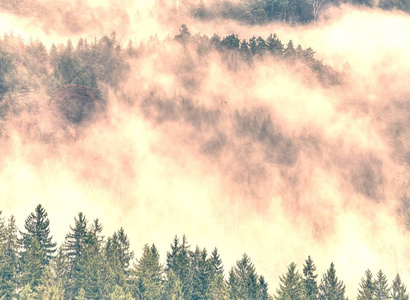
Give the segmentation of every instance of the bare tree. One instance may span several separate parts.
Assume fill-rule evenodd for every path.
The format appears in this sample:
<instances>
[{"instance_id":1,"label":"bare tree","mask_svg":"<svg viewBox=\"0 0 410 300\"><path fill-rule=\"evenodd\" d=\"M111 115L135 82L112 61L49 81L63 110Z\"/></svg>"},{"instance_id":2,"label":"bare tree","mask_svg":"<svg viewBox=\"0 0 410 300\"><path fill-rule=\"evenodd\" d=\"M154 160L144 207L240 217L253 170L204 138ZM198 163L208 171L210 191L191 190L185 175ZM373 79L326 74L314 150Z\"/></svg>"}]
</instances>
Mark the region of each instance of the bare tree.
<instances>
[{"instance_id":1,"label":"bare tree","mask_svg":"<svg viewBox=\"0 0 410 300\"><path fill-rule=\"evenodd\" d=\"M327 0L306 0L308 3L312 5L313 9L314 21L317 21L319 13L320 10L322 6Z\"/></svg>"}]
</instances>

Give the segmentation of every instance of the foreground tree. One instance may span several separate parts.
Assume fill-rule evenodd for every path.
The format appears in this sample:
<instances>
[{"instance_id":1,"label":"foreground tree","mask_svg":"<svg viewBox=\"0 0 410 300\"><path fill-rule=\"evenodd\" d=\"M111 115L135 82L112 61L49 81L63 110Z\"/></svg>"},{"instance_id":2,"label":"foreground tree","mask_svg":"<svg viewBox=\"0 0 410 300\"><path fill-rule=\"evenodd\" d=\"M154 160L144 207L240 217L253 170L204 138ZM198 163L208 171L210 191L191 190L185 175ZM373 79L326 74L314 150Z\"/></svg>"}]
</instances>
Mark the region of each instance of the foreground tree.
<instances>
[{"instance_id":1,"label":"foreground tree","mask_svg":"<svg viewBox=\"0 0 410 300\"><path fill-rule=\"evenodd\" d=\"M33 289L39 284L44 270L51 260L56 249L56 243L52 242L52 236L50 236L50 224L47 213L41 205L39 205L35 208L35 212L30 214L25 221L25 231L21 232L23 249L21 254L22 284L29 284Z\"/></svg>"},{"instance_id":2,"label":"foreground tree","mask_svg":"<svg viewBox=\"0 0 410 300\"><path fill-rule=\"evenodd\" d=\"M137 278L136 286L138 287L138 291L139 299L143 299L152 300L159 299L162 294L162 286L163 282L162 273L162 267L159 260L159 254L157 249L154 244L151 246L145 245L143 249L143 253L141 258L137 262L135 265L135 269Z\"/></svg>"},{"instance_id":3,"label":"foreground tree","mask_svg":"<svg viewBox=\"0 0 410 300\"><path fill-rule=\"evenodd\" d=\"M289 299L296 300L300 300L304 299L304 288L302 278L298 271L296 269L296 264L292 262L289 266L286 274L280 277L280 287L277 292L276 300L285 300Z\"/></svg>"},{"instance_id":4,"label":"foreground tree","mask_svg":"<svg viewBox=\"0 0 410 300\"><path fill-rule=\"evenodd\" d=\"M337 278L335 269L333 263L331 263L330 267L324 275L319 286L319 300L345 300L345 286L342 281Z\"/></svg>"},{"instance_id":5,"label":"foreground tree","mask_svg":"<svg viewBox=\"0 0 410 300\"><path fill-rule=\"evenodd\" d=\"M316 268L310 256L308 256L303 267L303 272L304 294L304 299L309 300L317 299L318 293L318 288L316 278L317 278L317 274L315 274Z\"/></svg>"},{"instance_id":6,"label":"foreground tree","mask_svg":"<svg viewBox=\"0 0 410 300\"><path fill-rule=\"evenodd\" d=\"M370 270L369 269L365 271L365 278L361 278L360 286L358 291L358 295L357 299L360 300L370 300L375 299L375 285L374 283L372 274Z\"/></svg>"},{"instance_id":7,"label":"foreground tree","mask_svg":"<svg viewBox=\"0 0 410 300\"><path fill-rule=\"evenodd\" d=\"M256 273L255 268L249 256L244 253L242 259L237 262L235 267L231 269L229 276L229 282L228 282L230 293L230 299L257 299L259 294L259 288L258 277Z\"/></svg>"},{"instance_id":8,"label":"foreground tree","mask_svg":"<svg viewBox=\"0 0 410 300\"><path fill-rule=\"evenodd\" d=\"M379 272L378 271L377 276L374 283L375 285L375 299L379 300L383 300L391 298L390 297L390 290L388 286L388 282L386 278L386 277L380 269Z\"/></svg>"},{"instance_id":9,"label":"foreground tree","mask_svg":"<svg viewBox=\"0 0 410 300\"><path fill-rule=\"evenodd\" d=\"M394 300L409 300L409 295L406 291L406 287L402 281L398 273L393 281L391 291L391 298Z\"/></svg>"}]
</instances>

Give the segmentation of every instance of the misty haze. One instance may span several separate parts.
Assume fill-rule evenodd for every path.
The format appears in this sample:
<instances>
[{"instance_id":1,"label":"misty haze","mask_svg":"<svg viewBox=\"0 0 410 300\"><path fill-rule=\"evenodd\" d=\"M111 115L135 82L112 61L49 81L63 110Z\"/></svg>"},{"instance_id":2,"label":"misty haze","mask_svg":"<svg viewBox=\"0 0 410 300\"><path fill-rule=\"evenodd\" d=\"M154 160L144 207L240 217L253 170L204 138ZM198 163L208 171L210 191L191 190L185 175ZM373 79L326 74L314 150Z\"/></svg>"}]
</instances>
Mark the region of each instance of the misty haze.
<instances>
[{"instance_id":1,"label":"misty haze","mask_svg":"<svg viewBox=\"0 0 410 300\"><path fill-rule=\"evenodd\" d=\"M410 268L410 77L410 0L140 0L130 1L0 0L0 186L0 299L94 300L187 299L392 299L409 300Z\"/></svg>"}]
</instances>

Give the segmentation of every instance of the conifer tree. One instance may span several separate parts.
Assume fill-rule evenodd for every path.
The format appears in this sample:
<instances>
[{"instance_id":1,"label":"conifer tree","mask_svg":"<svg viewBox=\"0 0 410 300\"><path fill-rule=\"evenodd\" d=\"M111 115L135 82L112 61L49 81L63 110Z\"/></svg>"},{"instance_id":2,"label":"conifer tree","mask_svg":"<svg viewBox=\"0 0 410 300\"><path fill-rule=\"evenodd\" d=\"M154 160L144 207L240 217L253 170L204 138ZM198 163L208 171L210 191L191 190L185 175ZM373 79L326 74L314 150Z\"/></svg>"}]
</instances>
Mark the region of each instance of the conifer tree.
<instances>
[{"instance_id":1,"label":"conifer tree","mask_svg":"<svg viewBox=\"0 0 410 300\"><path fill-rule=\"evenodd\" d=\"M248 255L244 254L241 260L237 261L236 265L230 273L229 278L230 297L237 299L257 299L259 290L258 276L256 273L255 268Z\"/></svg>"},{"instance_id":2,"label":"conifer tree","mask_svg":"<svg viewBox=\"0 0 410 300\"><path fill-rule=\"evenodd\" d=\"M154 244L150 247L146 244L143 249L143 253L141 258L140 258L135 265L136 274L139 288L140 299L144 299L151 300L159 299L162 293L162 286L163 282L162 275L162 267L159 260L159 254Z\"/></svg>"},{"instance_id":3,"label":"conifer tree","mask_svg":"<svg viewBox=\"0 0 410 300\"><path fill-rule=\"evenodd\" d=\"M308 256L303 267L303 272L304 294L304 298L308 300L310 300L317 299L318 293L318 288L316 278L317 278L317 274L315 274L316 270L316 266L314 265L313 261L310 256Z\"/></svg>"},{"instance_id":4,"label":"conifer tree","mask_svg":"<svg viewBox=\"0 0 410 300\"><path fill-rule=\"evenodd\" d=\"M1 244L0 245L0 297L4 296L4 299L12 299L15 295L17 290L18 284L19 259L20 243L17 234L18 230L16 225L14 216L11 216L8 222L7 226L4 230ZM2 224L0 219L0 231L2 231L1 227L4 226L4 223Z\"/></svg>"},{"instance_id":5,"label":"conifer tree","mask_svg":"<svg viewBox=\"0 0 410 300\"><path fill-rule=\"evenodd\" d=\"M330 267L324 275L319 286L319 300L345 300L345 286L342 281L337 278L335 269L333 263L331 263Z\"/></svg>"},{"instance_id":6,"label":"conifer tree","mask_svg":"<svg viewBox=\"0 0 410 300\"><path fill-rule=\"evenodd\" d=\"M182 284L178 277L173 271L172 269L167 272L167 279L165 283L162 298L162 300L182 300L186 299L183 296Z\"/></svg>"},{"instance_id":7,"label":"conifer tree","mask_svg":"<svg viewBox=\"0 0 410 300\"><path fill-rule=\"evenodd\" d=\"M402 282L399 274L398 273L393 281L391 288L391 298L394 300L409 300L409 295L406 291L407 288L406 287L403 282Z\"/></svg>"},{"instance_id":8,"label":"conifer tree","mask_svg":"<svg viewBox=\"0 0 410 300\"><path fill-rule=\"evenodd\" d=\"M278 296L274 297L279 300L291 299L296 300L303 300L304 290L303 281L301 276L296 269L296 265L292 262L289 266L286 274L280 277L280 287L277 291Z\"/></svg>"},{"instance_id":9,"label":"conifer tree","mask_svg":"<svg viewBox=\"0 0 410 300\"><path fill-rule=\"evenodd\" d=\"M259 282L260 290L258 296L259 299L263 300L267 300L269 299L268 288L268 284L265 280L265 278L261 275L259 278Z\"/></svg>"},{"instance_id":10,"label":"conifer tree","mask_svg":"<svg viewBox=\"0 0 410 300\"><path fill-rule=\"evenodd\" d=\"M228 290L226 282L224 278L224 270L222 261L218 252L216 246L208 259L209 263L211 267L210 280L208 288L207 295L208 299L226 299L228 296Z\"/></svg>"},{"instance_id":11,"label":"conifer tree","mask_svg":"<svg viewBox=\"0 0 410 300\"><path fill-rule=\"evenodd\" d=\"M380 300L388 299L390 298L389 293L390 290L388 286L388 282L385 275L383 273L380 269L375 280L375 299Z\"/></svg>"},{"instance_id":12,"label":"conifer tree","mask_svg":"<svg viewBox=\"0 0 410 300\"><path fill-rule=\"evenodd\" d=\"M374 283L372 274L370 270L368 268L365 273L365 278L361 278L360 286L358 291L358 295L357 299L360 300L370 300L375 299L375 285Z\"/></svg>"},{"instance_id":13,"label":"conifer tree","mask_svg":"<svg viewBox=\"0 0 410 300\"><path fill-rule=\"evenodd\" d=\"M182 285L182 289L184 297L184 299L190 299L192 294L192 272L191 267L190 252L188 243L185 234L180 245L178 239L179 238L175 237L174 242L171 246L171 252L167 252L167 267L166 271L172 270L174 274L178 277Z\"/></svg>"},{"instance_id":14,"label":"conifer tree","mask_svg":"<svg viewBox=\"0 0 410 300\"><path fill-rule=\"evenodd\" d=\"M22 256L22 261L24 266L25 260L25 256L27 251L30 247L35 238L39 244L39 247L43 256L39 258L42 266L47 266L56 250L56 243L52 242L52 236L50 236L50 224L47 213L43 207L39 204L35 209L35 213L31 213L25 221L25 232L21 232L23 249Z\"/></svg>"}]
</instances>

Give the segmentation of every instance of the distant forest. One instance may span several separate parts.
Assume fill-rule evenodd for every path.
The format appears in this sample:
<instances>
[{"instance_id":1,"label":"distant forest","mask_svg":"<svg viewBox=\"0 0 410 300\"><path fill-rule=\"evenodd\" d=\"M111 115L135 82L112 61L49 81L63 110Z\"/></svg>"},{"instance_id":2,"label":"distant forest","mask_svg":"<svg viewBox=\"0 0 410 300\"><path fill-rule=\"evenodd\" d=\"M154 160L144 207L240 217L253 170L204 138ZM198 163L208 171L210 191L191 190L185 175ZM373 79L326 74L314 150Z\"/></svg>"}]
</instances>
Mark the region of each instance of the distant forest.
<instances>
[{"instance_id":1,"label":"distant forest","mask_svg":"<svg viewBox=\"0 0 410 300\"><path fill-rule=\"evenodd\" d=\"M206 1L202 0L196 1L184 0L178 1L178 6L175 1L156 0L157 5L154 12L165 17L172 18L176 15L188 15L201 20L208 21L216 19L231 19L245 24L256 25L265 24L271 22L281 22L293 24L307 23L318 20L321 11L330 5L337 6L341 4L349 4L362 7L379 8L385 10L399 10L410 13L410 1L406 0L382 0L378 1L374 0L249 0L231 1L227 0L219 1ZM171 7L173 14L168 12L163 14L161 12L161 8L169 6L171 2Z\"/></svg>"},{"instance_id":2,"label":"distant forest","mask_svg":"<svg viewBox=\"0 0 410 300\"><path fill-rule=\"evenodd\" d=\"M300 45L294 45L291 40L284 44L274 33L266 37L254 36L248 40L242 39L236 34L221 37L215 34L211 37L197 34L192 35L184 23L174 38L161 41L154 37L135 46L131 40L127 45L121 45L114 34L90 41L81 38L75 46L69 39L66 44L52 45L49 52L40 40L30 40L27 44L21 37L6 33L0 41L0 120L13 115L19 115L25 111L33 115L36 111L35 103L25 103L24 96L33 91L45 93L49 100L48 106L60 114L68 123L79 124L88 120L98 111L103 111L107 98L107 88L116 89L128 74L130 59L144 57L149 54L159 52L171 44L179 45L181 60L172 63L175 73L184 88L189 91L194 91L200 83L198 68L207 64L211 54L218 53L226 67L233 72L243 68L251 67L255 61L268 58L273 60L287 62L302 70L308 68L316 75L316 80L325 86L340 84L348 79L350 65L346 64L344 70L336 70L316 59L312 48L303 49ZM144 102L145 109L157 101L153 90L153 96ZM46 141L53 137L41 135L41 140ZM123 96L126 101L133 101L128 94ZM5 134L0 121L0 136Z\"/></svg>"},{"instance_id":3,"label":"distant forest","mask_svg":"<svg viewBox=\"0 0 410 300\"><path fill-rule=\"evenodd\" d=\"M120 300L145 299L250 299L293 299L323 299L334 300L345 299L345 285L336 275L335 265L331 263L329 268L319 281L314 262L309 256L305 261L301 273L293 262L280 278L280 284L272 296L268 292L268 284L263 276L258 274L249 256L244 254L229 271L225 271L223 263L216 247L209 253L205 248L191 247L185 235L180 239L175 236L166 255L166 262L162 265L156 245L145 244L141 257L135 259L126 233L122 227L109 238L102 235L103 226L98 219L90 222L82 212L78 214L68 232L63 243L59 246L53 241L47 211L39 204L25 221L22 232L17 228L15 219L12 215L7 222L0 214L0 299L48 299L52 300L73 299L77 300L94 299ZM409 295L398 273L390 285L387 278L380 269L373 278L371 270L366 270L358 286L358 299L380 299L409 300Z\"/></svg>"}]
</instances>

